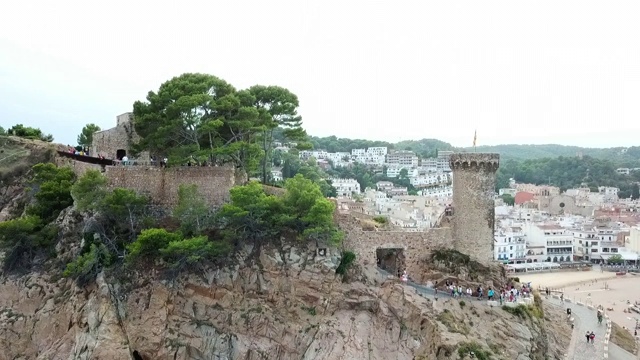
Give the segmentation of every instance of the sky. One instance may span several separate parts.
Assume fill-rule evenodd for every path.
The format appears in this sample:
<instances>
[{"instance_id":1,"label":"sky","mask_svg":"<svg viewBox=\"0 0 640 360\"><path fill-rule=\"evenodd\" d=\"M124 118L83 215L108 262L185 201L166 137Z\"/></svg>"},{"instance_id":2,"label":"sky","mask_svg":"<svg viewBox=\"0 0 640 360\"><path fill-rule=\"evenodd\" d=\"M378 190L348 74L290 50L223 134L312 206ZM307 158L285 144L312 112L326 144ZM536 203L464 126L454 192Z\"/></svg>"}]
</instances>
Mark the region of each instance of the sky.
<instances>
[{"instance_id":1,"label":"sky","mask_svg":"<svg viewBox=\"0 0 640 360\"><path fill-rule=\"evenodd\" d=\"M304 126L311 135L394 141L434 137L457 146L470 146L477 130L477 146L511 143L543 144L554 143L592 147L640 146L640 20L640 3L636 0L607 2L586 0L576 1L359 1L249 0L221 1L75 1L22 0L4 3L0 15L0 126L6 128L18 123L38 127L54 135L56 142L74 144L84 124L95 123L104 129L115 126L116 116L132 110L132 104L169 79L189 71L213 74L241 89L257 84L285 86L299 97Z\"/></svg>"}]
</instances>

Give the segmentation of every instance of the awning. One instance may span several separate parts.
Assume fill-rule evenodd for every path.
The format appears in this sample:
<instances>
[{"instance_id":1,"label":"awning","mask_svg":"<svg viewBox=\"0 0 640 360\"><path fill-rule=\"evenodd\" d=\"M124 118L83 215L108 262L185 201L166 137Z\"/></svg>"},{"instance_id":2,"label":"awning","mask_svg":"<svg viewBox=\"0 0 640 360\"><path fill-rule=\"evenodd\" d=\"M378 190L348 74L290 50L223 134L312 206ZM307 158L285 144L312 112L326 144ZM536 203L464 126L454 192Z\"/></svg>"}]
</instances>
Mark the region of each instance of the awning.
<instances>
[{"instance_id":1,"label":"awning","mask_svg":"<svg viewBox=\"0 0 640 360\"><path fill-rule=\"evenodd\" d=\"M603 260L607 260L611 257L616 255L620 255L624 261L634 261L638 260L638 254L634 253L613 253L611 254L602 254L601 257Z\"/></svg>"}]
</instances>

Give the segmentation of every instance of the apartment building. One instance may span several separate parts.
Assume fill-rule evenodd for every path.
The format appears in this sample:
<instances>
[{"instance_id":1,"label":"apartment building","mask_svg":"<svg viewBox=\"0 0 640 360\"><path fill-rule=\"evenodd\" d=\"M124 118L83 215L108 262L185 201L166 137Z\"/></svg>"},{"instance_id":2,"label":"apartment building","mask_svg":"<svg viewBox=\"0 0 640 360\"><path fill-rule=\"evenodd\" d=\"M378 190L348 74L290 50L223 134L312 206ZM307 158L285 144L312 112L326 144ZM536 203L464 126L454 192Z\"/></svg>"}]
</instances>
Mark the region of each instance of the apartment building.
<instances>
[{"instance_id":1,"label":"apartment building","mask_svg":"<svg viewBox=\"0 0 640 360\"><path fill-rule=\"evenodd\" d=\"M390 164L389 163L386 167L386 176L390 178L394 178L398 177L403 169L407 169L408 175L412 170L410 165Z\"/></svg>"},{"instance_id":2,"label":"apartment building","mask_svg":"<svg viewBox=\"0 0 640 360\"><path fill-rule=\"evenodd\" d=\"M418 166L419 160L417 155L412 151L408 151L405 150L401 151L397 151L387 154L386 159L386 163L390 165L401 165L408 166L414 168Z\"/></svg>"},{"instance_id":3,"label":"apartment building","mask_svg":"<svg viewBox=\"0 0 640 360\"><path fill-rule=\"evenodd\" d=\"M410 181L411 185L417 188L434 186L442 184L447 184L451 180L448 173L431 173L420 175L410 177ZM414 171L412 175L415 175L416 171Z\"/></svg>"},{"instance_id":4,"label":"apartment building","mask_svg":"<svg viewBox=\"0 0 640 360\"><path fill-rule=\"evenodd\" d=\"M509 227L507 228L502 228L497 231L494 238L494 257L496 260L511 264L517 264L526 262L526 254L527 250L526 245L526 238L524 233L520 227Z\"/></svg>"},{"instance_id":5,"label":"apartment building","mask_svg":"<svg viewBox=\"0 0 640 360\"><path fill-rule=\"evenodd\" d=\"M331 184L336 190L337 196L340 197L352 198L353 194L358 194L361 192L360 185L355 179L348 179L336 178L331 180Z\"/></svg>"},{"instance_id":6,"label":"apartment building","mask_svg":"<svg viewBox=\"0 0 640 360\"><path fill-rule=\"evenodd\" d=\"M557 224L534 224L526 221L523 225L524 234L527 236L527 262L572 262L574 254L573 251L574 236L572 231L568 230Z\"/></svg>"}]
</instances>

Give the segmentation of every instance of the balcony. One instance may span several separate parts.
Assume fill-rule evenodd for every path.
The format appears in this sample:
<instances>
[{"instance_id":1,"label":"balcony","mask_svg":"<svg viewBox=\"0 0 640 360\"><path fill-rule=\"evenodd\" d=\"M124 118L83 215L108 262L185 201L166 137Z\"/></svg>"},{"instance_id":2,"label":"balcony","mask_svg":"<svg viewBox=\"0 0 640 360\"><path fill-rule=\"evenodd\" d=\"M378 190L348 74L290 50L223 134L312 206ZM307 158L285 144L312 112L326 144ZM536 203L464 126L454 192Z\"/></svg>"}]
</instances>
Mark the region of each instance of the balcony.
<instances>
[{"instance_id":1,"label":"balcony","mask_svg":"<svg viewBox=\"0 0 640 360\"><path fill-rule=\"evenodd\" d=\"M571 246L573 245L573 241L547 241L547 246Z\"/></svg>"},{"instance_id":2,"label":"balcony","mask_svg":"<svg viewBox=\"0 0 640 360\"><path fill-rule=\"evenodd\" d=\"M559 251L548 251L547 254L548 256L561 255L568 255L573 254L573 250L563 250Z\"/></svg>"}]
</instances>

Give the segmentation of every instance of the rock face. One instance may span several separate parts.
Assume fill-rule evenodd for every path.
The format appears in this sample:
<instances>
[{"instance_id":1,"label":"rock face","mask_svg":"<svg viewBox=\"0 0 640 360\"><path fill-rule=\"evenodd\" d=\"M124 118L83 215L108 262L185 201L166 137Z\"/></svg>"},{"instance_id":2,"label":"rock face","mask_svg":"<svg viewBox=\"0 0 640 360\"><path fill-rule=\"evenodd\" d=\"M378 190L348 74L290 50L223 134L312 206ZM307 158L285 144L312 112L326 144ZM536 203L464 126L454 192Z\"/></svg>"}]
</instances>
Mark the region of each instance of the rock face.
<instances>
[{"instance_id":1,"label":"rock face","mask_svg":"<svg viewBox=\"0 0 640 360\"><path fill-rule=\"evenodd\" d=\"M476 341L487 349L493 349L496 359L544 359L544 354L554 359L563 350L546 340L550 336L542 323L522 322L501 309L490 309L481 303L468 300L466 307L453 300L433 302L418 295L410 288L389 279L380 286L373 283L380 280L370 276L367 284L360 282L347 284L334 275L338 260L335 252L322 257L294 247L286 247L278 250L262 250L258 258L245 258L238 266L217 270L209 269L169 281L147 271L115 274L100 274L94 284L84 290L67 280L35 273L19 277L2 278L0 285L0 359L244 359L458 359L457 347L460 342Z\"/></svg>"}]
</instances>

